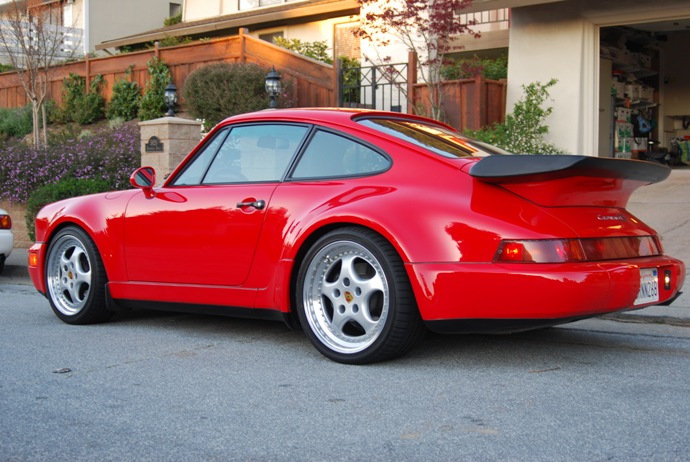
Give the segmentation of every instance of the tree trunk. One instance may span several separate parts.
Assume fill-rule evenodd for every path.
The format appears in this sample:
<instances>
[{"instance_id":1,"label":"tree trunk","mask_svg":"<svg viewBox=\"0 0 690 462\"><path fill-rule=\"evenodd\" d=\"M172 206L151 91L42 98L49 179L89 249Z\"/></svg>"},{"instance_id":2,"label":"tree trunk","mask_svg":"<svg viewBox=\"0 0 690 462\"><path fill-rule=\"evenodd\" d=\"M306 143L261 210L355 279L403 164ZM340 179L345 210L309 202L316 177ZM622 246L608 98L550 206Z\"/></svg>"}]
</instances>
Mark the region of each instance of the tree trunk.
<instances>
[{"instance_id":1,"label":"tree trunk","mask_svg":"<svg viewBox=\"0 0 690 462\"><path fill-rule=\"evenodd\" d=\"M33 144L36 149L40 146L40 137L39 112L40 108L36 99L32 99L33 133Z\"/></svg>"},{"instance_id":2,"label":"tree trunk","mask_svg":"<svg viewBox=\"0 0 690 462\"><path fill-rule=\"evenodd\" d=\"M42 141L44 146L47 146L48 142L47 141L47 115L46 106L45 102L41 104L42 122Z\"/></svg>"}]
</instances>

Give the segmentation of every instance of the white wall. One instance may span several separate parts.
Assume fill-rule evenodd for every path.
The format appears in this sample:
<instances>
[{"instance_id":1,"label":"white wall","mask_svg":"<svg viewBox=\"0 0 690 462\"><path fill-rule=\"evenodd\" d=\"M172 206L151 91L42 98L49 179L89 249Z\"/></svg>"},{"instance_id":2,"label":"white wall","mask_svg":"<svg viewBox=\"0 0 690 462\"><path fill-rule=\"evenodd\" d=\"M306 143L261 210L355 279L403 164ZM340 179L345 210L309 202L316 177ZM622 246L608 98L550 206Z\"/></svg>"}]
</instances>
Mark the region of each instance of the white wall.
<instances>
[{"instance_id":1,"label":"white wall","mask_svg":"<svg viewBox=\"0 0 690 462\"><path fill-rule=\"evenodd\" d=\"M593 88L595 40L595 30L593 25L577 14L572 6L559 4L559 7L531 7L514 9L511 19L509 58L507 113L523 95L522 86L535 82L545 83L554 78L559 82L549 90L552 100L547 103L555 109L547 122L550 132L546 140L571 153L593 155L592 139L585 135L584 124L593 124Z\"/></svg>"},{"instance_id":2,"label":"white wall","mask_svg":"<svg viewBox=\"0 0 690 462\"><path fill-rule=\"evenodd\" d=\"M74 17L89 18L86 27L86 51L92 51L96 44L109 40L120 38L155 29L162 28L164 19L168 17L170 12L170 2L182 4L184 0L76 0L75 5L75 11L78 3L83 3L83 8L79 13L73 12Z\"/></svg>"}]
</instances>

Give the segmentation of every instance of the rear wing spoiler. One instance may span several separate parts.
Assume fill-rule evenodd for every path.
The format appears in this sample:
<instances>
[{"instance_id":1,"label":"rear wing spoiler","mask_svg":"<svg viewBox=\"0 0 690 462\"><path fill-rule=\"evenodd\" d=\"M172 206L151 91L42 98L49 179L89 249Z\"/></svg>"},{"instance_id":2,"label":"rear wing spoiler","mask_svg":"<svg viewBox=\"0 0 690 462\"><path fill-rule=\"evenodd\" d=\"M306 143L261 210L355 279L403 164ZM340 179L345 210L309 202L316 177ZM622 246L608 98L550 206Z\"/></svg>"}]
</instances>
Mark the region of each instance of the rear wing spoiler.
<instances>
[{"instance_id":1,"label":"rear wing spoiler","mask_svg":"<svg viewBox=\"0 0 690 462\"><path fill-rule=\"evenodd\" d=\"M631 180L649 184L661 182L670 175L671 169L663 165L646 161L595 157L578 155L494 155L483 158L472 166L469 172L471 176L488 183L506 183L532 181L541 181L572 176L576 176Z\"/></svg>"}]
</instances>

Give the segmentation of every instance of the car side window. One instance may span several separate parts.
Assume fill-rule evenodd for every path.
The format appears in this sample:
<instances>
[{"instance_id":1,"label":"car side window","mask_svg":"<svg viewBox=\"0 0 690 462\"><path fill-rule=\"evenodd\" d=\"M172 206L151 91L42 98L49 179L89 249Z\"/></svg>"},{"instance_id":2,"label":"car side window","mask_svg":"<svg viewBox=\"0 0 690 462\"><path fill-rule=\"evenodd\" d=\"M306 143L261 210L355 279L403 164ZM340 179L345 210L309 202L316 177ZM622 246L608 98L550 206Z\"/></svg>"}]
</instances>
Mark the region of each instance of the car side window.
<instances>
[{"instance_id":1,"label":"car side window","mask_svg":"<svg viewBox=\"0 0 690 462\"><path fill-rule=\"evenodd\" d=\"M390 165L390 160L380 153L354 140L332 133L324 131L317 131L310 141L294 170L291 176L292 179L321 178L364 175L386 170Z\"/></svg>"},{"instance_id":2,"label":"car side window","mask_svg":"<svg viewBox=\"0 0 690 462\"><path fill-rule=\"evenodd\" d=\"M291 160L295 154L308 130L306 126L279 124L258 124L234 127L221 145L207 172L202 181L203 184L213 184L278 181L282 179Z\"/></svg>"},{"instance_id":3,"label":"car side window","mask_svg":"<svg viewBox=\"0 0 690 462\"><path fill-rule=\"evenodd\" d=\"M177 186L186 185L196 185L200 184L202 179L215 155L230 131L228 128L220 131L210 140L187 166L182 173L178 175L173 184Z\"/></svg>"}]
</instances>

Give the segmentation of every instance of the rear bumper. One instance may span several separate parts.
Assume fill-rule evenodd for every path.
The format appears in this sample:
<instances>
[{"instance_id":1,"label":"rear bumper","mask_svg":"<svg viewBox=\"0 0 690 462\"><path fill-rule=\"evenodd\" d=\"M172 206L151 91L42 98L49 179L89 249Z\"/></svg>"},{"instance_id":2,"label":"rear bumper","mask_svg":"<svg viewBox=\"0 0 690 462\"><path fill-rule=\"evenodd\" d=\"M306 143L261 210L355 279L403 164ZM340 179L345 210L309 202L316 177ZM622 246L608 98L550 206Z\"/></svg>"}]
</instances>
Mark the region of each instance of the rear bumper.
<instances>
[{"instance_id":1,"label":"rear bumper","mask_svg":"<svg viewBox=\"0 0 690 462\"><path fill-rule=\"evenodd\" d=\"M4 255L5 258L9 257L12 252L14 244L14 237L12 232L9 230L2 229L4 230L0 230L0 255Z\"/></svg>"},{"instance_id":2,"label":"rear bumper","mask_svg":"<svg viewBox=\"0 0 690 462\"><path fill-rule=\"evenodd\" d=\"M563 264L427 263L406 265L422 317L433 331L513 331L562 323L608 313L664 303L677 295L685 280L685 267L682 261L664 256L625 261ZM659 300L651 303L635 305L641 282L640 269L657 268L659 275ZM474 325L472 329L435 329L433 324L458 324L451 321L461 321L460 327ZM664 275L670 275L668 284L664 285Z\"/></svg>"}]
</instances>

